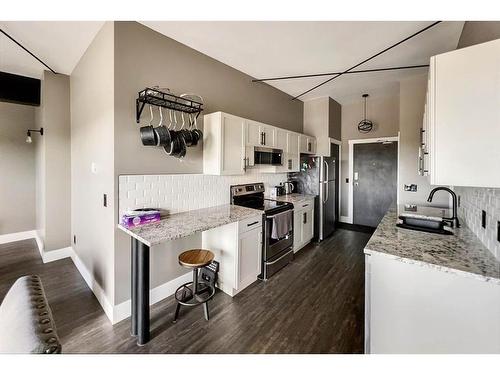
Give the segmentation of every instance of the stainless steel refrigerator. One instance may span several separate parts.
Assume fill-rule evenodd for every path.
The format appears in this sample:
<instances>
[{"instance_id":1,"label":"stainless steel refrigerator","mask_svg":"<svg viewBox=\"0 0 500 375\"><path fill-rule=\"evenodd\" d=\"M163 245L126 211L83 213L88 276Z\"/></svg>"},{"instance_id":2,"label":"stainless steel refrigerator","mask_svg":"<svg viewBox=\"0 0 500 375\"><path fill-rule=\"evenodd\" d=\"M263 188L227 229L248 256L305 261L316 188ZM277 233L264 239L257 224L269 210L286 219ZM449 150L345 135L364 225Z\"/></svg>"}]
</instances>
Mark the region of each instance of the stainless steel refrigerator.
<instances>
[{"instance_id":1,"label":"stainless steel refrigerator","mask_svg":"<svg viewBox=\"0 0 500 375\"><path fill-rule=\"evenodd\" d=\"M339 147L335 144L331 144L331 150L330 157L319 157L301 156L300 163L300 172L292 173L289 174L289 179L293 181L297 181L297 189L299 193L316 195L315 204L315 239L321 242L334 232L339 213L338 209L339 187L338 183L339 181L338 169L339 159Z\"/></svg>"}]
</instances>

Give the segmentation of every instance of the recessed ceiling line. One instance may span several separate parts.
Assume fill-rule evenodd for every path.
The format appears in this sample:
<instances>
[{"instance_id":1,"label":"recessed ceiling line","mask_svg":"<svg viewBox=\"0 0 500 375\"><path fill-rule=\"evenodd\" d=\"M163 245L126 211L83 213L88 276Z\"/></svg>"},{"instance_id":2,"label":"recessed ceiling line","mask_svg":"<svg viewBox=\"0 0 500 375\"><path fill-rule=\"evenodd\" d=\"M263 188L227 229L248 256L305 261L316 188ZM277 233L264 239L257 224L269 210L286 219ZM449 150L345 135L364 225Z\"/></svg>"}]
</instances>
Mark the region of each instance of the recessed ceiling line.
<instances>
[{"instance_id":1,"label":"recessed ceiling line","mask_svg":"<svg viewBox=\"0 0 500 375\"><path fill-rule=\"evenodd\" d=\"M342 73L342 72L319 73L315 74L309 74L289 76L276 77L268 78L256 79L252 79L252 82L260 82L280 80L294 79L315 77L335 75L346 74L351 74L364 73L375 72L396 70L420 68L429 67L429 64L424 64L420 65L416 65L393 67L381 68L361 70L350 71Z\"/></svg>"},{"instance_id":2,"label":"recessed ceiling line","mask_svg":"<svg viewBox=\"0 0 500 375\"><path fill-rule=\"evenodd\" d=\"M0 32L2 33L20 47L38 61L53 73L55 74L59 74L51 68L44 62L15 39L2 29L0 27Z\"/></svg>"},{"instance_id":3,"label":"recessed ceiling line","mask_svg":"<svg viewBox=\"0 0 500 375\"><path fill-rule=\"evenodd\" d=\"M321 83L316 85L310 89L292 98L292 100L297 99L306 94L322 86L347 73L361 65L388 51L397 46L418 35L433 27L443 21L437 21L420 30L407 37L392 45L366 59L346 70L326 80Z\"/></svg>"}]
</instances>

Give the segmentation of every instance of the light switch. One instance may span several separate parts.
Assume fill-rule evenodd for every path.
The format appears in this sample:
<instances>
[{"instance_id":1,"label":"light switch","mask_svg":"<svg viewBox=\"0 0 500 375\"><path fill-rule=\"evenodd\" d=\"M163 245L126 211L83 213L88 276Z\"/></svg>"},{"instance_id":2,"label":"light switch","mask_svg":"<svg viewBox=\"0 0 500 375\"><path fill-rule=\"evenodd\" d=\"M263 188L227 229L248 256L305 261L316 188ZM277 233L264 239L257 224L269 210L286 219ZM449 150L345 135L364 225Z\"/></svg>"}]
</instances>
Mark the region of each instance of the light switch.
<instances>
[{"instance_id":1,"label":"light switch","mask_svg":"<svg viewBox=\"0 0 500 375\"><path fill-rule=\"evenodd\" d=\"M358 172L354 172L354 180L358 180Z\"/></svg>"},{"instance_id":2,"label":"light switch","mask_svg":"<svg viewBox=\"0 0 500 375\"><path fill-rule=\"evenodd\" d=\"M97 164L94 162L92 162L91 165L91 171L93 174L97 174Z\"/></svg>"}]
</instances>

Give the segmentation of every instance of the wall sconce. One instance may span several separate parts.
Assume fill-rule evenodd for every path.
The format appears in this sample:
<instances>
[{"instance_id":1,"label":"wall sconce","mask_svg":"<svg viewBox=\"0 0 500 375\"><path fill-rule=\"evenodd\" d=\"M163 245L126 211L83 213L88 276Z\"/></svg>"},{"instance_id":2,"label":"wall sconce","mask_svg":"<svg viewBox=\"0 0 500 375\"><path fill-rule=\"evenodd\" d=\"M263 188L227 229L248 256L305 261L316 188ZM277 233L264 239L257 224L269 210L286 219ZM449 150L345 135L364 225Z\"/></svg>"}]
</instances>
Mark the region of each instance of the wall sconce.
<instances>
[{"instance_id":1,"label":"wall sconce","mask_svg":"<svg viewBox=\"0 0 500 375\"><path fill-rule=\"evenodd\" d=\"M38 130L34 129L28 129L27 133L26 142L27 143L32 143L31 132L39 132L42 137L44 133L43 127Z\"/></svg>"}]
</instances>

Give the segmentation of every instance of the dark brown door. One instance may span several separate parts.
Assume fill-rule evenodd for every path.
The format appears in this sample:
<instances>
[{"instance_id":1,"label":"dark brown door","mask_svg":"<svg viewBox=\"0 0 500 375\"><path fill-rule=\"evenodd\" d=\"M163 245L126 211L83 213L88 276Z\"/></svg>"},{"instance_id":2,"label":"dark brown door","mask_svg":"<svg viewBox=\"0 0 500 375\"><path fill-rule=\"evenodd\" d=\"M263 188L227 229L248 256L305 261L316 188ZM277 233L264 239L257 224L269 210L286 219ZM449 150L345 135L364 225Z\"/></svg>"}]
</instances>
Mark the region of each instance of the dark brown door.
<instances>
[{"instance_id":1,"label":"dark brown door","mask_svg":"<svg viewBox=\"0 0 500 375\"><path fill-rule=\"evenodd\" d=\"M387 143L372 143L354 144L353 153L353 165L354 169L353 182L353 223L355 224L376 227L391 205L396 203L397 193L397 160L398 146L397 142Z\"/></svg>"}]
</instances>

